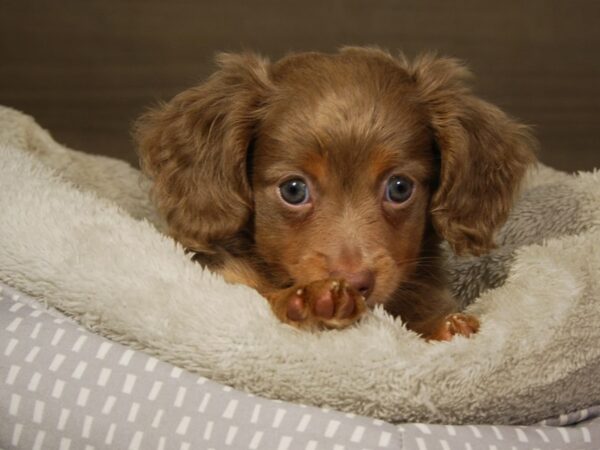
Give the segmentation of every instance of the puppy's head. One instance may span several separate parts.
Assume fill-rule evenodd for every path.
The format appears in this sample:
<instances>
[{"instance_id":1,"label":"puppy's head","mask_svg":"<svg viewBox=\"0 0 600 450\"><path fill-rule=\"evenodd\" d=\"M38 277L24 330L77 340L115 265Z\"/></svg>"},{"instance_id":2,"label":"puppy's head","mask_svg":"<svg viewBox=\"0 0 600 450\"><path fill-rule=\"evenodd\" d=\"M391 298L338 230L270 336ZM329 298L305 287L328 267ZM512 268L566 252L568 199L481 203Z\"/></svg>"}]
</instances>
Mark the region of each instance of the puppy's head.
<instances>
[{"instance_id":1,"label":"puppy's head","mask_svg":"<svg viewBox=\"0 0 600 450\"><path fill-rule=\"evenodd\" d=\"M511 120L497 108L473 96L465 84L468 73L456 60L426 56L411 63L375 49L350 48L333 55L307 53L290 56L274 64L251 54L220 56L220 68L208 81L175 97L171 102L142 116L135 131L142 167L154 180L154 195L174 237L191 249L208 255L222 250L261 262L276 282L302 284L330 277L345 278L368 297L371 304L387 301L403 284L410 283L418 266L436 254L437 237L445 238L456 252L479 254L492 248L494 231L506 218L517 186L533 156L531 149L533 142L526 128Z\"/></svg>"}]
</instances>

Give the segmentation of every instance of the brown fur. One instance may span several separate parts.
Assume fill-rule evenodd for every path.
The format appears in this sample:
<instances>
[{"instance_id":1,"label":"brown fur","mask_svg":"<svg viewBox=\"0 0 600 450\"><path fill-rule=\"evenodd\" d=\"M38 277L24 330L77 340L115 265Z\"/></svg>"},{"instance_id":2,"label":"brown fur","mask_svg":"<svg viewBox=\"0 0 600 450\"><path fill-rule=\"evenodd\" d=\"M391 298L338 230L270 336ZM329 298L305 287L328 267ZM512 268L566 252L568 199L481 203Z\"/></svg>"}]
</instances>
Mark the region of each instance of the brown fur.
<instances>
[{"instance_id":1,"label":"brown fur","mask_svg":"<svg viewBox=\"0 0 600 450\"><path fill-rule=\"evenodd\" d=\"M219 69L209 80L140 117L135 131L142 168L154 181L154 196L174 238L196 254L195 258L230 281L245 283L266 296L280 320L299 326L344 327L358 319L367 305L383 304L390 313L401 316L410 328L429 337L443 339L450 328L463 335L477 330L471 319L463 322L447 290L438 259L440 239L446 239L456 252L478 255L493 248L493 232L505 221L519 182L533 159L534 142L527 128L512 120L496 107L474 96L466 85L468 72L457 60L426 55L410 62L373 48L346 48L335 54L303 53L291 55L273 64L253 54L224 54L219 57ZM308 183L312 199L311 204L293 208L280 198L277 188L288 176L302 176ZM414 194L404 205L393 204L383 199L385 181L394 173L410 177L415 182Z\"/></svg>"}]
</instances>

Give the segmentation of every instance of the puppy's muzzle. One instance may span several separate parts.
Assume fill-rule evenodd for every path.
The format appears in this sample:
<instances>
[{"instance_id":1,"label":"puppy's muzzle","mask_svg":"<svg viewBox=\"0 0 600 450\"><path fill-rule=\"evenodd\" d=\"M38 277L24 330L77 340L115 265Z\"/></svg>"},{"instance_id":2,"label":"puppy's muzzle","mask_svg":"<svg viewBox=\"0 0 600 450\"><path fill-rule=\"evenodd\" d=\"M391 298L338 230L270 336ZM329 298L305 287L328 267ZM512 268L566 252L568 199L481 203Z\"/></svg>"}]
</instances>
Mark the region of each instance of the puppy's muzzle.
<instances>
[{"instance_id":1,"label":"puppy's muzzle","mask_svg":"<svg viewBox=\"0 0 600 450\"><path fill-rule=\"evenodd\" d=\"M369 270L363 270L355 272L350 272L335 270L331 272L331 278L343 278L351 286L355 289L366 299L368 298L373 291L375 283L375 277L373 271Z\"/></svg>"}]
</instances>

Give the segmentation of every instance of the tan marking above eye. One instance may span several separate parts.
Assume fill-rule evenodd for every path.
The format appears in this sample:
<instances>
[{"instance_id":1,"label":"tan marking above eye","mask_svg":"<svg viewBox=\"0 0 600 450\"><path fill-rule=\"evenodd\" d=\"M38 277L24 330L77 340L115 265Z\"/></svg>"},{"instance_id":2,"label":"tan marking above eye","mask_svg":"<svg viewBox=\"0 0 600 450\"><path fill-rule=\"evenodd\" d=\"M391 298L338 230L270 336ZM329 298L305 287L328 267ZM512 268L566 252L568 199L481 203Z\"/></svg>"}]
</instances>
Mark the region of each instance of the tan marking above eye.
<instances>
[{"instance_id":1,"label":"tan marking above eye","mask_svg":"<svg viewBox=\"0 0 600 450\"><path fill-rule=\"evenodd\" d=\"M302 170L314 180L318 183L322 183L323 181L327 179L328 167L328 162L326 158L320 154L316 152L310 152L308 157L304 158L301 164Z\"/></svg>"}]
</instances>

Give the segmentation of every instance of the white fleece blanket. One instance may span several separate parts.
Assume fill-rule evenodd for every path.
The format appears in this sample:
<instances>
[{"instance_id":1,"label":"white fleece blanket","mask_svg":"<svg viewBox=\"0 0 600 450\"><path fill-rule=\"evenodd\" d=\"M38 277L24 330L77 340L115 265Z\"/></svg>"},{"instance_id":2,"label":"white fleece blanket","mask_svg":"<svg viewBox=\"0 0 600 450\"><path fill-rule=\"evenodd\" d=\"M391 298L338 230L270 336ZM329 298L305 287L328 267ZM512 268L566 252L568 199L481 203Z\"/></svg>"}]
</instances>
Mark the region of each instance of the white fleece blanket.
<instances>
[{"instance_id":1,"label":"white fleece blanket","mask_svg":"<svg viewBox=\"0 0 600 450\"><path fill-rule=\"evenodd\" d=\"M568 175L541 166L532 172L513 214L498 238L501 247L486 258L448 258L454 288L471 310L481 318L481 331L471 339L457 338L450 342L427 343L378 309L350 329L309 334L281 324L272 315L266 301L246 286L230 285L189 260L182 248L158 231L161 226L147 198L147 183L135 169L120 161L75 152L59 145L30 118L9 108L0 108L0 280L61 310L94 331L225 384L273 398L318 405L394 421L413 421L459 423L527 423L600 402L600 173Z\"/></svg>"}]
</instances>

